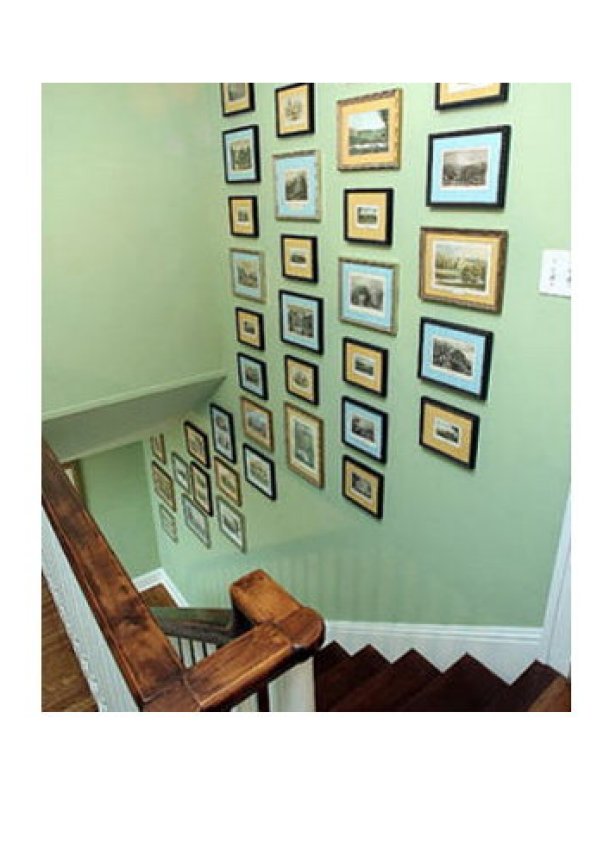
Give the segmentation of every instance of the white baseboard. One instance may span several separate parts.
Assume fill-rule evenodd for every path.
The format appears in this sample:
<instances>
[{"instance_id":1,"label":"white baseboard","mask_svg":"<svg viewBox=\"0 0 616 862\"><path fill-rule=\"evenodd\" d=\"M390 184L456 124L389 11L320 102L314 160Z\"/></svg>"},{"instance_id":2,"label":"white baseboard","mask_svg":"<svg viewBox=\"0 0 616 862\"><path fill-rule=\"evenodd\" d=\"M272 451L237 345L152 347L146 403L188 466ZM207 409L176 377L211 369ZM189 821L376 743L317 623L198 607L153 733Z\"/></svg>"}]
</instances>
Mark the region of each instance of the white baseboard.
<instances>
[{"instance_id":1,"label":"white baseboard","mask_svg":"<svg viewBox=\"0 0 616 862\"><path fill-rule=\"evenodd\" d=\"M179 590L163 568L158 568L134 578L133 582L138 591L142 592L155 586L159 585L163 585L178 607L188 607L189 603Z\"/></svg>"}]
</instances>

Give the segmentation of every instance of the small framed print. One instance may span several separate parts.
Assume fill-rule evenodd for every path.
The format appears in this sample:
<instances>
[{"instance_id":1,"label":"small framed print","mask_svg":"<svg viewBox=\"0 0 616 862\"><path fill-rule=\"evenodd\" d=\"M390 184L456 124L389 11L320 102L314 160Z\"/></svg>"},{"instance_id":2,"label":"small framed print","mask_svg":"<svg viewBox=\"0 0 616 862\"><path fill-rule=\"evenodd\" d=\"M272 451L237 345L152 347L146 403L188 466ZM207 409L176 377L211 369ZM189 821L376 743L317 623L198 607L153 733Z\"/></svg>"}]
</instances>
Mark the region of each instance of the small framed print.
<instances>
[{"instance_id":1,"label":"small framed print","mask_svg":"<svg viewBox=\"0 0 616 862\"><path fill-rule=\"evenodd\" d=\"M506 231L471 230L443 228L422 228L420 235L420 262L419 297L424 300L462 306L498 314L502 308L508 235Z\"/></svg>"},{"instance_id":2,"label":"small framed print","mask_svg":"<svg viewBox=\"0 0 616 862\"><path fill-rule=\"evenodd\" d=\"M173 452L171 456L173 476L178 485L187 493L191 493L191 486L189 468L187 462L180 456L177 453Z\"/></svg>"},{"instance_id":3,"label":"small framed print","mask_svg":"<svg viewBox=\"0 0 616 862\"><path fill-rule=\"evenodd\" d=\"M458 463L469 469L474 469L476 464L480 420L478 416L429 398L422 396L420 418L420 445Z\"/></svg>"},{"instance_id":4,"label":"small framed print","mask_svg":"<svg viewBox=\"0 0 616 862\"><path fill-rule=\"evenodd\" d=\"M266 291L264 257L263 253L231 248L230 253L232 291L235 296L263 303L266 301Z\"/></svg>"},{"instance_id":5,"label":"small framed print","mask_svg":"<svg viewBox=\"0 0 616 862\"><path fill-rule=\"evenodd\" d=\"M346 337L343 340L343 378L346 383L364 389L373 394L385 397L387 393L388 371L388 350Z\"/></svg>"},{"instance_id":6,"label":"small framed print","mask_svg":"<svg viewBox=\"0 0 616 862\"><path fill-rule=\"evenodd\" d=\"M401 147L401 115L402 93L400 88L358 97L337 101L337 165L339 170L380 169L395 169L400 167Z\"/></svg>"},{"instance_id":7,"label":"small framed print","mask_svg":"<svg viewBox=\"0 0 616 862\"><path fill-rule=\"evenodd\" d=\"M224 117L254 110L255 105L254 98L254 83L220 83L222 111Z\"/></svg>"},{"instance_id":8,"label":"small framed print","mask_svg":"<svg viewBox=\"0 0 616 862\"><path fill-rule=\"evenodd\" d=\"M240 507L242 501L240 479L239 475L236 470L229 467L216 457L214 460L214 471L217 488L223 493L234 503Z\"/></svg>"},{"instance_id":9,"label":"small framed print","mask_svg":"<svg viewBox=\"0 0 616 862\"><path fill-rule=\"evenodd\" d=\"M380 264L364 260L353 260L341 258L339 262L339 317L340 321L371 329L378 330L395 335L397 324L397 280L398 268L397 264Z\"/></svg>"},{"instance_id":10,"label":"small framed print","mask_svg":"<svg viewBox=\"0 0 616 862\"><path fill-rule=\"evenodd\" d=\"M231 235L245 237L259 237L258 205L258 200L256 196L233 196L228 198L229 227Z\"/></svg>"},{"instance_id":11,"label":"small framed print","mask_svg":"<svg viewBox=\"0 0 616 862\"><path fill-rule=\"evenodd\" d=\"M284 412L287 464L289 468L310 483L320 488L324 486L324 444L323 423L321 419L306 412L289 403L284 403Z\"/></svg>"},{"instance_id":12,"label":"small framed print","mask_svg":"<svg viewBox=\"0 0 616 862\"><path fill-rule=\"evenodd\" d=\"M297 397L314 405L319 405L319 369L317 365L297 358L289 355L285 355L285 383L287 392Z\"/></svg>"},{"instance_id":13,"label":"small framed print","mask_svg":"<svg viewBox=\"0 0 616 862\"><path fill-rule=\"evenodd\" d=\"M320 154L315 150L273 155L274 171L275 205L275 217L279 220L298 220L317 221L321 220L320 199Z\"/></svg>"},{"instance_id":14,"label":"small framed print","mask_svg":"<svg viewBox=\"0 0 616 862\"><path fill-rule=\"evenodd\" d=\"M166 471L161 468L157 462L151 461L151 472L154 491L171 510L176 511L176 505L175 490L172 478Z\"/></svg>"},{"instance_id":15,"label":"small framed print","mask_svg":"<svg viewBox=\"0 0 616 862\"><path fill-rule=\"evenodd\" d=\"M163 464L167 464L167 458L164 434L161 433L150 437L150 446L152 454Z\"/></svg>"},{"instance_id":16,"label":"small framed print","mask_svg":"<svg viewBox=\"0 0 616 862\"><path fill-rule=\"evenodd\" d=\"M380 462L385 462L387 454L388 415L379 410L343 396L341 404L341 434L343 443Z\"/></svg>"},{"instance_id":17,"label":"small framed print","mask_svg":"<svg viewBox=\"0 0 616 862\"><path fill-rule=\"evenodd\" d=\"M391 187L383 189L344 189L344 239L349 242L376 244L388 246L392 245L393 221L393 209L394 191Z\"/></svg>"},{"instance_id":18,"label":"small framed print","mask_svg":"<svg viewBox=\"0 0 616 862\"><path fill-rule=\"evenodd\" d=\"M436 83L435 88L435 108L441 110L445 109L483 104L492 102L507 101L509 92L509 83Z\"/></svg>"},{"instance_id":19,"label":"small framed print","mask_svg":"<svg viewBox=\"0 0 616 862\"><path fill-rule=\"evenodd\" d=\"M428 206L436 207L447 206L504 208L511 126L497 126L433 134L429 135L429 144L426 201Z\"/></svg>"},{"instance_id":20,"label":"small framed print","mask_svg":"<svg viewBox=\"0 0 616 862\"><path fill-rule=\"evenodd\" d=\"M241 388L250 393L266 400L268 399L267 367L265 363L261 361L242 353L237 353L237 359L238 381Z\"/></svg>"},{"instance_id":21,"label":"small framed print","mask_svg":"<svg viewBox=\"0 0 616 862\"><path fill-rule=\"evenodd\" d=\"M280 319L280 337L282 341L321 354L323 350L323 300L319 298L280 290L279 295Z\"/></svg>"},{"instance_id":22,"label":"small framed print","mask_svg":"<svg viewBox=\"0 0 616 862\"><path fill-rule=\"evenodd\" d=\"M235 441L234 422L232 414L219 406L214 404L210 404L210 412L213 434L213 444L215 451L220 454L232 463L236 463L236 450Z\"/></svg>"},{"instance_id":23,"label":"small framed print","mask_svg":"<svg viewBox=\"0 0 616 862\"><path fill-rule=\"evenodd\" d=\"M213 507L210 476L197 464L192 461L190 467L193 495L195 501L210 517L213 513Z\"/></svg>"},{"instance_id":24,"label":"small framed print","mask_svg":"<svg viewBox=\"0 0 616 862\"><path fill-rule=\"evenodd\" d=\"M260 181L259 127L255 125L251 125L223 132L223 146L225 181L229 183L252 183Z\"/></svg>"},{"instance_id":25,"label":"small framed print","mask_svg":"<svg viewBox=\"0 0 616 862\"><path fill-rule=\"evenodd\" d=\"M424 380L457 390L481 400L486 400L488 387L493 337L491 332L457 324L452 324L429 318L422 318L420 324L420 338L418 362L418 377Z\"/></svg>"},{"instance_id":26,"label":"small framed print","mask_svg":"<svg viewBox=\"0 0 616 862\"><path fill-rule=\"evenodd\" d=\"M262 446L269 451L273 451L274 447L273 418L271 411L245 397L240 397L240 403L243 431L245 436Z\"/></svg>"},{"instance_id":27,"label":"small framed print","mask_svg":"<svg viewBox=\"0 0 616 862\"><path fill-rule=\"evenodd\" d=\"M184 421L184 433L187 452L193 458L205 467L209 467L210 463L208 438L205 432L190 421Z\"/></svg>"},{"instance_id":28,"label":"small framed print","mask_svg":"<svg viewBox=\"0 0 616 862\"><path fill-rule=\"evenodd\" d=\"M262 351L265 349L265 340L264 319L261 313L238 307L235 311L236 319L236 331L237 339L240 343Z\"/></svg>"},{"instance_id":29,"label":"small framed print","mask_svg":"<svg viewBox=\"0 0 616 862\"><path fill-rule=\"evenodd\" d=\"M276 110L276 133L278 137L285 137L304 134L310 134L314 132L314 85L310 83L302 83L280 87L275 90Z\"/></svg>"},{"instance_id":30,"label":"small framed print","mask_svg":"<svg viewBox=\"0 0 616 862\"><path fill-rule=\"evenodd\" d=\"M342 493L345 498L378 520L382 519L383 511L384 485L384 476L347 456L343 456L342 465Z\"/></svg>"},{"instance_id":31,"label":"small framed print","mask_svg":"<svg viewBox=\"0 0 616 862\"><path fill-rule=\"evenodd\" d=\"M163 504L159 504L159 516L161 527L166 534L173 542L177 543L178 539L177 522L175 517Z\"/></svg>"},{"instance_id":32,"label":"small framed print","mask_svg":"<svg viewBox=\"0 0 616 862\"><path fill-rule=\"evenodd\" d=\"M270 499L275 500L277 495L276 485L275 466L273 461L246 444L244 444L243 449L245 478L254 487Z\"/></svg>"},{"instance_id":33,"label":"small framed print","mask_svg":"<svg viewBox=\"0 0 616 862\"><path fill-rule=\"evenodd\" d=\"M191 498L183 493L181 498L184 520L187 527L205 546L209 548L211 543L208 521L206 514Z\"/></svg>"},{"instance_id":34,"label":"small framed print","mask_svg":"<svg viewBox=\"0 0 616 862\"><path fill-rule=\"evenodd\" d=\"M281 252L282 274L285 278L311 282L318 282L317 238L313 236L302 236L283 234L281 238Z\"/></svg>"},{"instance_id":35,"label":"small framed print","mask_svg":"<svg viewBox=\"0 0 616 862\"><path fill-rule=\"evenodd\" d=\"M219 528L224 535L244 553L246 549L246 537L245 520L244 516L222 497L218 496L216 499Z\"/></svg>"}]
</instances>

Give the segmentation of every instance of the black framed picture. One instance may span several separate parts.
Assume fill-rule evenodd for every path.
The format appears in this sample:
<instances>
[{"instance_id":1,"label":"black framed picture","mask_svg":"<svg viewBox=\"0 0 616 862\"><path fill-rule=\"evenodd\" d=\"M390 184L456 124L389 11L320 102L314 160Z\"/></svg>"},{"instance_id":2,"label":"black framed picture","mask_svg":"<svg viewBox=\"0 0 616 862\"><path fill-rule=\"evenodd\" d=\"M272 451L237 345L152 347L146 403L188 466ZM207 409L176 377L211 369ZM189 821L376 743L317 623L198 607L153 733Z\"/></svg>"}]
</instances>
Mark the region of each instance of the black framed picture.
<instances>
[{"instance_id":1,"label":"black framed picture","mask_svg":"<svg viewBox=\"0 0 616 862\"><path fill-rule=\"evenodd\" d=\"M212 496L210 476L201 466L191 461L190 468L193 496L196 503L210 516L213 514L213 500Z\"/></svg>"},{"instance_id":2,"label":"black framed picture","mask_svg":"<svg viewBox=\"0 0 616 862\"><path fill-rule=\"evenodd\" d=\"M343 380L347 383L382 397L386 397L388 380L388 350L383 348L347 337L343 337Z\"/></svg>"},{"instance_id":3,"label":"black framed picture","mask_svg":"<svg viewBox=\"0 0 616 862\"><path fill-rule=\"evenodd\" d=\"M420 416L420 443L423 447L439 454L469 469L474 469L476 465L480 417L428 397L422 397Z\"/></svg>"},{"instance_id":4,"label":"black framed picture","mask_svg":"<svg viewBox=\"0 0 616 862\"><path fill-rule=\"evenodd\" d=\"M186 447L190 456L206 467L209 467L210 462L209 453L209 446L206 433L192 422L188 420L184 422L184 432Z\"/></svg>"},{"instance_id":5,"label":"black framed picture","mask_svg":"<svg viewBox=\"0 0 616 862\"><path fill-rule=\"evenodd\" d=\"M221 103L223 116L227 116L234 115L254 110L255 104L253 83L220 83Z\"/></svg>"},{"instance_id":6,"label":"black framed picture","mask_svg":"<svg viewBox=\"0 0 616 862\"><path fill-rule=\"evenodd\" d=\"M284 358L285 364L285 384L287 392L307 402L315 405L319 405L319 369L317 365L287 354Z\"/></svg>"},{"instance_id":7,"label":"black framed picture","mask_svg":"<svg viewBox=\"0 0 616 862\"><path fill-rule=\"evenodd\" d=\"M255 238L259 236L258 201L257 196L230 196L228 200L229 230L232 235L242 237Z\"/></svg>"},{"instance_id":8,"label":"black framed picture","mask_svg":"<svg viewBox=\"0 0 616 862\"><path fill-rule=\"evenodd\" d=\"M481 400L485 400L487 396L493 340L493 334L488 331L459 324L448 323L430 318L420 318L420 338L418 358L418 378L457 390Z\"/></svg>"},{"instance_id":9,"label":"black framed picture","mask_svg":"<svg viewBox=\"0 0 616 862\"><path fill-rule=\"evenodd\" d=\"M387 456L388 424L388 418L387 414L371 406L343 396L341 403L341 438L343 443L376 460L385 463Z\"/></svg>"},{"instance_id":10,"label":"black framed picture","mask_svg":"<svg viewBox=\"0 0 616 862\"><path fill-rule=\"evenodd\" d=\"M177 453L173 452L171 456L173 476L175 480L185 492L190 493L191 491L191 486L189 468L187 462Z\"/></svg>"},{"instance_id":11,"label":"black framed picture","mask_svg":"<svg viewBox=\"0 0 616 862\"><path fill-rule=\"evenodd\" d=\"M244 468L245 478L249 483L263 494L272 500L276 499L277 495L275 465L273 461L246 444L243 444Z\"/></svg>"},{"instance_id":12,"label":"black framed picture","mask_svg":"<svg viewBox=\"0 0 616 862\"><path fill-rule=\"evenodd\" d=\"M271 411L259 404L243 396L240 399L240 406L242 421L242 427L244 435L265 448L270 451L274 451L274 430L273 415Z\"/></svg>"},{"instance_id":13,"label":"black framed picture","mask_svg":"<svg viewBox=\"0 0 616 862\"><path fill-rule=\"evenodd\" d=\"M344 202L343 211L344 239L349 242L364 243L390 246L392 242L393 230L393 212L394 190L391 188L373 189L344 189Z\"/></svg>"},{"instance_id":14,"label":"black framed picture","mask_svg":"<svg viewBox=\"0 0 616 862\"><path fill-rule=\"evenodd\" d=\"M382 519L383 513L384 487L384 478L382 474L345 455L342 460L342 493L344 497L377 520Z\"/></svg>"},{"instance_id":15,"label":"black framed picture","mask_svg":"<svg viewBox=\"0 0 616 862\"><path fill-rule=\"evenodd\" d=\"M210 404L210 413L212 425L214 450L234 464L236 461L236 453L234 423L233 415L228 411L215 404Z\"/></svg>"},{"instance_id":16,"label":"black framed picture","mask_svg":"<svg viewBox=\"0 0 616 862\"><path fill-rule=\"evenodd\" d=\"M255 358L242 353L237 353L237 360L238 381L241 388L248 392L261 398L267 401L268 397L267 367L266 363Z\"/></svg>"},{"instance_id":17,"label":"black framed picture","mask_svg":"<svg viewBox=\"0 0 616 862\"><path fill-rule=\"evenodd\" d=\"M281 255L282 275L286 278L314 283L318 281L318 242L316 236L303 236L284 234L281 237Z\"/></svg>"},{"instance_id":18,"label":"black framed picture","mask_svg":"<svg viewBox=\"0 0 616 862\"><path fill-rule=\"evenodd\" d=\"M237 339L240 343L261 351L265 350L265 340L264 317L262 313L253 311L249 309L239 307L235 309L236 325L236 333Z\"/></svg>"},{"instance_id":19,"label":"black framed picture","mask_svg":"<svg viewBox=\"0 0 616 862\"><path fill-rule=\"evenodd\" d=\"M225 179L226 183L253 183L260 182L260 166L259 129L257 125L252 125L226 131L222 133L223 143L224 167Z\"/></svg>"},{"instance_id":20,"label":"black framed picture","mask_svg":"<svg viewBox=\"0 0 616 862\"><path fill-rule=\"evenodd\" d=\"M286 137L313 133L315 128L314 109L314 83L300 83L280 87L275 90L276 124L276 133L278 137Z\"/></svg>"},{"instance_id":21,"label":"black framed picture","mask_svg":"<svg viewBox=\"0 0 616 862\"><path fill-rule=\"evenodd\" d=\"M279 295L280 323L280 337L282 341L319 354L323 353L323 298L293 293L280 290Z\"/></svg>"},{"instance_id":22,"label":"black framed picture","mask_svg":"<svg viewBox=\"0 0 616 862\"><path fill-rule=\"evenodd\" d=\"M495 102L503 102L508 99L509 91L509 83L435 83L435 108L439 110L485 104Z\"/></svg>"}]
</instances>

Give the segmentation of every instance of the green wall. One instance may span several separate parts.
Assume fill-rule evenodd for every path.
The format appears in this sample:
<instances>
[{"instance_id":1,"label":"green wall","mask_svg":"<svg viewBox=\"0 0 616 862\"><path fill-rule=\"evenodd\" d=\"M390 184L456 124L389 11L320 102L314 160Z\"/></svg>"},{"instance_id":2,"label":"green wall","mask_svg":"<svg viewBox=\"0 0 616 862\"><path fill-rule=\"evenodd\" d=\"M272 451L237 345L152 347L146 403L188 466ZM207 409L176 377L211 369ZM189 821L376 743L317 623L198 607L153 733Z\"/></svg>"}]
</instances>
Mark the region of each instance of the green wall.
<instances>
[{"instance_id":1,"label":"green wall","mask_svg":"<svg viewBox=\"0 0 616 862\"><path fill-rule=\"evenodd\" d=\"M242 440L235 366L236 344L228 259L229 247L253 248L265 252L268 292L267 306L253 306L266 314L266 354L254 354L267 362L271 396L266 406L274 412L278 500L272 503L242 479L249 552L242 554L222 536L211 518L212 548L207 551L185 528L179 515L180 542L176 545L161 533L155 511L161 564L195 605L224 602L229 581L260 565L329 619L535 626L542 622L569 482L570 356L570 302L537 293L542 248L570 248L570 89L568 85L512 84L508 103L438 112L433 108L433 84L316 85L316 135L276 139L273 84L256 84L256 111L233 118L222 118L217 85L205 85L193 109L206 112L210 145L202 150L197 177L207 185L208 232L202 239L209 266L205 286L210 302L220 304L223 366L231 373L213 400L234 413L239 453ZM278 290L283 287L325 298L325 353L316 360L321 370L321 405L312 411L325 421L326 481L324 490L315 489L285 467L283 402L295 400L284 391L283 354L295 352L278 337ZM422 302L417 296L419 228L423 225L506 229L510 235L503 312L495 315ZM428 133L504 123L513 127L506 209L499 211L429 210L424 201ZM394 171L338 172L335 161L336 99L393 87L403 88L402 169ZM420 316L479 326L495 333L489 398L484 404L419 381L415 375ZM345 394L388 411L390 422L389 456L385 474L384 517L379 523L341 498L340 398ZM400 264L398 335L393 337L337 322L337 266L340 255ZM315 148L322 152L323 218L318 224L274 220L272 153ZM432 396L480 415L481 427L477 468L471 473L417 445L420 396ZM342 192L345 187L394 187L395 191L394 242L391 249L346 244L342 232ZM341 375L341 339L346 335L390 349L390 392L384 401L344 385ZM262 183L228 186L224 181L220 136L223 130L257 122L261 132ZM314 287L280 277L280 233L318 235L320 279ZM244 241L228 234L226 207L229 194L258 194L261 237ZM168 450L185 454L180 417L164 426ZM209 431L207 404L190 417ZM169 310L182 302L174 294L166 297ZM151 460L146 440L145 461Z\"/></svg>"}]
</instances>

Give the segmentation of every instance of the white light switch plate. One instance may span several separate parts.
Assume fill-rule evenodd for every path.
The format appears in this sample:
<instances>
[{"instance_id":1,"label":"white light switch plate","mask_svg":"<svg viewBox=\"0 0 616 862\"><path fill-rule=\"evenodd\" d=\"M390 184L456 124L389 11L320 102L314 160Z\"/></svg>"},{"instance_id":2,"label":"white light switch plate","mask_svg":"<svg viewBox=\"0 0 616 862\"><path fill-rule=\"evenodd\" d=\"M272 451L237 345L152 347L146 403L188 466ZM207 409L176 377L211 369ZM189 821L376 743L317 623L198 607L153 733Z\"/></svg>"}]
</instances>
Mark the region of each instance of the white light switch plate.
<instances>
[{"instance_id":1,"label":"white light switch plate","mask_svg":"<svg viewBox=\"0 0 616 862\"><path fill-rule=\"evenodd\" d=\"M569 250L543 250L539 292L549 295L571 297L571 254Z\"/></svg>"}]
</instances>

